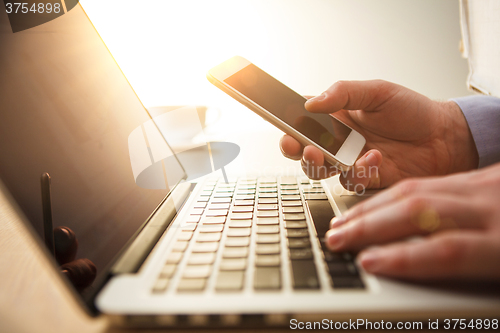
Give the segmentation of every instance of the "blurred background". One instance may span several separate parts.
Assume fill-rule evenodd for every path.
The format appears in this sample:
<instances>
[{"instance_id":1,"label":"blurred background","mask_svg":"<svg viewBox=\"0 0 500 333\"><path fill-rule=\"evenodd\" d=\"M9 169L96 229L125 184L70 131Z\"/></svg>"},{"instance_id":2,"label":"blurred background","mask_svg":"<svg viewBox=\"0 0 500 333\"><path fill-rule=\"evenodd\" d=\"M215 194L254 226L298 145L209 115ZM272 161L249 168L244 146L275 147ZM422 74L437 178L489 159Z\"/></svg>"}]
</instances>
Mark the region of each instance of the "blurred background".
<instances>
[{"instance_id":1,"label":"blurred background","mask_svg":"<svg viewBox=\"0 0 500 333\"><path fill-rule=\"evenodd\" d=\"M284 161L278 150L279 131L214 87L204 78L207 70L234 55L242 55L302 95L318 95L337 80L384 79L401 84L432 98L444 100L469 94L465 84L468 71L467 61L461 57L459 50L460 32L458 0L245 0L143 0L139 1L115 0L82 0L81 3L113 55L146 107L176 105L205 105L219 110L206 117L211 126L205 129L208 140L225 140L240 144L243 153L232 166L242 168L256 162L254 157L263 153L276 163L292 167L297 166ZM265 147L256 141L266 132Z\"/></svg>"}]
</instances>

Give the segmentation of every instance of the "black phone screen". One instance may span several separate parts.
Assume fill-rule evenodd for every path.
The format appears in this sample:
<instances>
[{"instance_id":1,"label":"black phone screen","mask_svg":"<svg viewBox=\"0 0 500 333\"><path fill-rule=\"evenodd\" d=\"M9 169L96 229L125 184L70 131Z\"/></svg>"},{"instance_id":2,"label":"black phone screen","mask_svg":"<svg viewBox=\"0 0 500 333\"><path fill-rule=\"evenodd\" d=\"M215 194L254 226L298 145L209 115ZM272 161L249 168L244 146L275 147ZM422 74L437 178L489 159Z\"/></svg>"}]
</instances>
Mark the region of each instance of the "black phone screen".
<instances>
[{"instance_id":1,"label":"black phone screen","mask_svg":"<svg viewBox=\"0 0 500 333\"><path fill-rule=\"evenodd\" d=\"M306 99L265 72L253 64L252 63L223 81L229 85L254 102L263 108L268 111L324 149L334 155L336 154L351 132L351 129L333 117L327 114L321 114L311 113L306 110L304 106Z\"/></svg>"}]
</instances>

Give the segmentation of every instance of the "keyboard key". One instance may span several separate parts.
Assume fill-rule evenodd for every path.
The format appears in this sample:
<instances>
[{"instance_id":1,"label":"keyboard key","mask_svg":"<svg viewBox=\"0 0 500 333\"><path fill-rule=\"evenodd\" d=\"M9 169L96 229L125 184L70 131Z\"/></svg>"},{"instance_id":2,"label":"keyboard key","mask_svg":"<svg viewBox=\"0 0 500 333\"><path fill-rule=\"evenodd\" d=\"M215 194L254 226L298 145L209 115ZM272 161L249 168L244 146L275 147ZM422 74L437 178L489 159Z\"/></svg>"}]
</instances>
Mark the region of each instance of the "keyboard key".
<instances>
[{"instance_id":1,"label":"keyboard key","mask_svg":"<svg viewBox=\"0 0 500 333\"><path fill-rule=\"evenodd\" d=\"M232 199L231 197L228 197L224 198L213 198L211 201L211 203L229 203L233 200Z\"/></svg>"},{"instance_id":2,"label":"keyboard key","mask_svg":"<svg viewBox=\"0 0 500 333\"><path fill-rule=\"evenodd\" d=\"M327 194L304 194L305 201L306 200L326 200L328 199L326 195Z\"/></svg>"},{"instance_id":3,"label":"keyboard key","mask_svg":"<svg viewBox=\"0 0 500 333\"><path fill-rule=\"evenodd\" d=\"M277 193L259 193L259 198L277 198Z\"/></svg>"},{"instance_id":4,"label":"keyboard key","mask_svg":"<svg viewBox=\"0 0 500 333\"><path fill-rule=\"evenodd\" d=\"M218 275L215 288L218 291L234 291L243 289L244 277L244 271L221 271Z\"/></svg>"},{"instance_id":5,"label":"keyboard key","mask_svg":"<svg viewBox=\"0 0 500 333\"><path fill-rule=\"evenodd\" d=\"M296 221L305 220L305 215L302 213L296 213L292 214L284 214L283 219L286 221Z\"/></svg>"},{"instance_id":6,"label":"keyboard key","mask_svg":"<svg viewBox=\"0 0 500 333\"><path fill-rule=\"evenodd\" d=\"M327 249L325 249L324 252L325 261L330 262L336 261L341 262L349 262L353 260L353 258L351 254L344 252L343 253L339 252L331 252Z\"/></svg>"},{"instance_id":7,"label":"keyboard key","mask_svg":"<svg viewBox=\"0 0 500 333\"><path fill-rule=\"evenodd\" d=\"M202 215L204 211L204 209L200 209L194 208L196 209L191 209L190 214L193 215Z\"/></svg>"},{"instance_id":8,"label":"keyboard key","mask_svg":"<svg viewBox=\"0 0 500 333\"><path fill-rule=\"evenodd\" d=\"M181 261L183 254L183 252L173 252L169 254L166 261L166 264L177 264Z\"/></svg>"},{"instance_id":9,"label":"keyboard key","mask_svg":"<svg viewBox=\"0 0 500 333\"><path fill-rule=\"evenodd\" d=\"M276 244L257 244L256 248L255 253L260 255L273 254L279 254L280 252L280 244L278 243Z\"/></svg>"},{"instance_id":10,"label":"keyboard key","mask_svg":"<svg viewBox=\"0 0 500 333\"><path fill-rule=\"evenodd\" d=\"M173 252L181 252L185 251L189 243L188 241L177 241L174 245L172 249Z\"/></svg>"},{"instance_id":11,"label":"keyboard key","mask_svg":"<svg viewBox=\"0 0 500 333\"><path fill-rule=\"evenodd\" d=\"M243 271L246 269L247 263L247 259L245 258L226 259L222 259L220 266L220 270L227 271Z\"/></svg>"},{"instance_id":12,"label":"keyboard key","mask_svg":"<svg viewBox=\"0 0 500 333\"><path fill-rule=\"evenodd\" d=\"M298 189L296 190L283 190L281 191L281 195L299 195L299 191Z\"/></svg>"},{"instance_id":13,"label":"keyboard key","mask_svg":"<svg viewBox=\"0 0 500 333\"><path fill-rule=\"evenodd\" d=\"M256 196L252 194L250 195L246 194L248 195L237 195L235 196L235 200L253 200L255 197Z\"/></svg>"},{"instance_id":14,"label":"keyboard key","mask_svg":"<svg viewBox=\"0 0 500 333\"><path fill-rule=\"evenodd\" d=\"M234 205L235 206L254 206L254 200L235 200Z\"/></svg>"},{"instance_id":15,"label":"keyboard key","mask_svg":"<svg viewBox=\"0 0 500 333\"><path fill-rule=\"evenodd\" d=\"M252 220L248 219L250 220L230 220L229 223L229 227L232 228L248 228L252 226Z\"/></svg>"},{"instance_id":16,"label":"keyboard key","mask_svg":"<svg viewBox=\"0 0 500 333\"><path fill-rule=\"evenodd\" d=\"M255 192L256 186L255 184L240 184L237 189L238 190L254 190Z\"/></svg>"},{"instance_id":17,"label":"keyboard key","mask_svg":"<svg viewBox=\"0 0 500 333\"><path fill-rule=\"evenodd\" d=\"M230 228L227 233L227 236L230 237L246 237L251 235L251 228Z\"/></svg>"},{"instance_id":18,"label":"keyboard key","mask_svg":"<svg viewBox=\"0 0 500 333\"><path fill-rule=\"evenodd\" d=\"M170 278L173 277L174 274L177 267L177 265L173 264L168 264L163 267L161 272L160 273L160 277L166 278Z\"/></svg>"},{"instance_id":19,"label":"keyboard key","mask_svg":"<svg viewBox=\"0 0 500 333\"><path fill-rule=\"evenodd\" d=\"M208 208L209 209L211 210L216 209L218 210L223 209L229 209L230 205L230 203L211 203Z\"/></svg>"},{"instance_id":20,"label":"keyboard key","mask_svg":"<svg viewBox=\"0 0 500 333\"><path fill-rule=\"evenodd\" d=\"M250 237L233 237L231 236L226 238L225 245L227 247L248 247L250 244Z\"/></svg>"},{"instance_id":21,"label":"keyboard key","mask_svg":"<svg viewBox=\"0 0 500 333\"><path fill-rule=\"evenodd\" d=\"M211 252L215 252L217 251L219 246L219 242L204 242L200 243L194 243L192 250L193 253L200 253Z\"/></svg>"},{"instance_id":22,"label":"keyboard key","mask_svg":"<svg viewBox=\"0 0 500 333\"><path fill-rule=\"evenodd\" d=\"M313 260L291 260L292 284L294 289L319 289L319 282L315 265Z\"/></svg>"},{"instance_id":23,"label":"keyboard key","mask_svg":"<svg viewBox=\"0 0 500 333\"><path fill-rule=\"evenodd\" d=\"M292 200L290 201L284 201L280 204L284 207L302 207L302 201L298 200Z\"/></svg>"},{"instance_id":24,"label":"keyboard key","mask_svg":"<svg viewBox=\"0 0 500 333\"><path fill-rule=\"evenodd\" d=\"M258 211L257 213L257 217L259 218L276 217L280 216L278 214L278 210L262 210L264 211Z\"/></svg>"},{"instance_id":25,"label":"keyboard key","mask_svg":"<svg viewBox=\"0 0 500 333\"><path fill-rule=\"evenodd\" d=\"M286 236L289 238L298 238L309 237L309 234L307 229L286 229Z\"/></svg>"},{"instance_id":26,"label":"keyboard key","mask_svg":"<svg viewBox=\"0 0 500 333\"><path fill-rule=\"evenodd\" d=\"M207 204L207 202L196 202L193 207L194 208L202 209L206 208Z\"/></svg>"},{"instance_id":27,"label":"keyboard key","mask_svg":"<svg viewBox=\"0 0 500 333\"><path fill-rule=\"evenodd\" d=\"M202 190L199 195L202 196L206 196L210 197L212 194L212 190Z\"/></svg>"},{"instance_id":28,"label":"keyboard key","mask_svg":"<svg viewBox=\"0 0 500 333\"><path fill-rule=\"evenodd\" d=\"M364 288L364 284L359 277L332 277L332 283L334 288L337 289L360 289Z\"/></svg>"},{"instance_id":29,"label":"keyboard key","mask_svg":"<svg viewBox=\"0 0 500 333\"><path fill-rule=\"evenodd\" d=\"M196 241L199 242L216 242L220 240L222 234L220 233L202 233L198 234Z\"/></svg>"},{"instance_id":30,"label":"keyboard key","mask_svg":"<svg viewBox=\"0 0 500 333\"><path fill-rule=\"evenodd\" d=\"M215 260L215 253L207 252L209 253L193 253L189 256L188 261L188 265L208 265L212 264Z\"/></svg>"},{"instance_id":31,"label":"keyboard key","mask_svg":"<svg viewBox=\"0 0 500 333\"><path fill-rule=\"evenodd\" d=\"M229 215L228 214L228 210L226 209L219 209L215 210L215 209L213 210L208 210L206 214L207 217L225 216Z\"/></svg>"},{"instance_id":32,"label":"keyboard key","mask_svg":"<svg viewBox=\"0 0 500 333\"><path fill-rule=\"evenodd\" d=\"M259 183L262 184L268 183L272 183L276 184L276 178L274 177L260 177L259 179Z\"/></svg>"},{"instance_id":33,"label":"keyboard key","mask_svg":"<svg viewBox=\"0 0 500 333\"><path fill-rule=\"evenodd\" d=\"M257 234L275 234L279 233L279 225L258 225L257 228Z\"/></svg>"},{"instance_id":34,"label":"keyboard key","mask_svg":"<svg viewBox=\"0 0 500 333\"><path fill-rule=\"evenodd\" d=\"M281 185L280 188L282 190L297 190L298 192L299 188L298 185Z\"/></svg>"},{"instance_id":35,"label":"keyboard key","mask_svg":"<svg viewBox=\"0 0 500 333\"><path fill-rule=\"evenodd\" d=\"M219 232L219 233L223 231L224 225L225 224L203 224L205 225L201 225L199 229L200 229L200 233Z\"/></svg>"},{"instance_id":36,"label":"keyboard key","mask_svg":"<svg viewBox=\"0 0 500 333\"><path fill-rule=\"evenodd\" d=\"M279 267L256 267L254 275L254 289L259 290L265 289L263 290L274 289L281 289L281 272Z\"/></svg>"},{"instance_id":37,"label":"keyboard key","mask_svg":"<svg viewBox=\"0 0 500 333\"><path fill-rule=\"evenodd\" d=\"M280 255L257 255L255 259L255 266L258 267L280 267L281 263L281 260Z\"/></svg>"},{"instance_id":38,"label":"keyboard key","mask_svg":"<svg viewBox=\"0 0 500 333\"><path fill-rule=\"evenodd\" d=\"M287 214L292 213L303 213L304 211L304 210L301 204L300 206L292 207L286 207L286 206L282 208L283 212L283 213Z\"/></svg>"},{"instance_id":39,"label":"keyboard key","mask_svg":"<svg viewBox=\"0 0 500 333\"><path fill-rule=\"evenodd\" d=\"M260 189L259 187L259 196L261 196L260 194L265 193L277 193L277 188L274 187L272 188L261 187Z\"/></svg>"},{"instance_id":40,"label":"keyboard key","mask_svg":"<svg viewBox=\"0 0 500 333\"><path fill-rule=\"evenodd\" d=\"M288 238L288 247L292 249L303 248L309 248L311 247L311 243L309 238Z\"/></svg>"},{"instance_id":41,"label":"keyboard key","mask_svg":"<svg viewBox=\"0 0 500 333\"><path fill-rule=\"evenodd\" d=\"M170 280L171 279L162 277L158 279L157 280L154 285L152 290L154 294L155 293L160 293L166 291L167 288L170 281Z\"/></svg>"},{"instance_id":42,"label":"keyboard key","mask_svg":"<svg viewBox=\"0 0 500 333\"><path fill-rule=\"evenodd\" d=\"M221 224L225 223L226 219L226 217L224 216L220 216L216 217L206 217L201 220L201 223L204 224Z\"/></svg>"},{"instance_id":43,"label":"keyboard key","mask_svg":"<svg viewBox=\"0 0 500 333\"><path fill-rule=\"evenodd\" d=\"M233 220L243 220L252 219L253 217L253 213L249 212L251 213L233 213L230 215L230 219Z\"/></svg>"},{"instance_id":44,"label":"keyboard key","mask_svg":"<svg viewBox=\"0 0 500 333\"><path fill-rule=\"evenodd\" d=\"M299 179L299 183L303 185L309 185L310 183L310 182L309 178L305 177L300 177Z\"/></svg>"},{"instance_id":45,"label":"keyboard key","mask_svg":"<svg viewBox=\"0 0 500 333\"><path fill-rule=\"evenodd\" d=\"M282 195L281 198L284 201L295 201L300 200L300 195Z\"/></svg>"},{"instance_id":46,"label":"keyboard key","mask_svg":"<svg viewBox=\"0 0 500 333\"><path fill-rule=\"evenodd\" d=\"M257 234L256 243L259 244L268 244L279 243L280 241L280 235L278 234Z\"/></svg>"},{"instance_id":47,"label":"keyboard key","mask_svg":"<svg viewBox=\"0 0 500 333\"><path fill-rule=\"evenodd\" d=\"M309 210L313 221L313 225L316 230L316 234L321 238L323 238L325 234L330 228L330 221L335 215L331 206L328 200L313 200L308 202Z\"/></svg>"},{"instance_id":48,"label":"keyboard key","mask_svg":"<svg viewBox=\"0 0 500 333\"><path fill-rule=\"evenodd\" d=\"M257 218L256 220L256 224L259 225L277 225L279 224L279 220L277 217L273 218L268 217L264 218Z\"/></svg>"},{"instance_id":49,"label":"keyboard key","mask_svg":"<svg viewBox=\"0 0 500 333\"><path fill-rule=\"evenodd\" d=\"M182 292L199 292L204 290L206 285L206 279L202 278L195 279L189 278L183 278L179 283L177 289L177 291Z\"/></svg>"},{"instance_id":50,"label":"keyboard key","mask_svg":"<svg viewBox=\"0 0 500 333\"><path fill-rule=\"evenodd\" d=\"M305 194L323 194L325 193L323 189L321 188L313 188L309 189L304 189L303 192Z\"/></svg>"},{"instance_id":51,"label":"keyboard key","mask_svg":"<svg viewBox=\"0 0 500 333\"><path fill-rule=\"evenodd\" d=\"M278 202L277 197L275 198L259 198L258 200L258 204L277 204Z\"/></svg>"},{"instance_id":52,"label":"keyboard key","mask_svg":"<svg viewBox=\"0 0 500 333\"><path fill-rule=\"evenodd\" d=\"M290 229L296 229L307 228L307 224L306 221L285 221L285 228Z\"/></svg>"},{"instance_id":53,"label":"keyboard key","mask_svg":"<svg viewBox=\"0 0 500 333\"><path fill-rule=\"evenodd\" d=\"M358 276L358 272L356 267L354 263L350 262L328 262L327 265L331 276Z\"/></svg>"},{"instance_id":54,"label":"keyboard key","mask_svg":"<svg viewBox=\"0 0 500 333\"><path fill-rule=\"evenodd\" d=\"M259 211L268 210L278 210L278 204L259 204L257 208Z\"/></svg>"},{"instance_id":55,"label":"keyboard key","mask_svg":"<svg viewBox=\"0 0 500 333\"><path fill-rule=\"evenodd\" d=\"M231 192L227 193L229 192L226 192L222 193L216 193L214 194L214 198L231 198L233 197L233 193Z\"/></svg>"},{"instance_id":56,"label":"keyboard key","mask_svg":"<svg viewBox=\"0 0 500 333\"><path fill-rule=\"evenodd\" d=\"M222 194L227 193L231 193L231 195L234 191L234 187L232 188L219 188L215 190L215 193L220 193Z\"/></svg>"},{"instance_id":57,"label":"keyboard key","mask_svg":"<svg viewBox=\"0 0 500 333\"><path fill-rule=\"evenodd\" d=\"M283 176L282 178L281 176L280 183L282 185L293 185L297 184L297 180L296 177L292 176Z\"/></svg>"},{"instance_id":58,"label":"keyboard key","mask_svg":"<svg viewBox=\"0 0 500 333\"><path fill-rule=\"evenodd\" d=\"M198 225L194 223L190 223L188 224L182 225L181 228L182 231L192 231L196 230L197 226Z\"/></svg>"},{"instance_id":59,"label":"keyboard key","mask_svg":"<svg viewBox=\"0 0 500 333\"><path fill-rule=\"evenodd\" d=\"M253 205L251 206L234 206L231 208L231 212L244 213L253 212L254 208Z\"/></svg>"},{"instance_id":60,"label":"keyboard key","mask_svg":"<svg viewBox=\"0 0 500 333\"><path fill-rule=\"evenodd\" d=\"M200 196L197 198L197 202L208 202L210 199L210 197L206 196Z\"/></svg>"},{"instance_id":61,"label":"keyboard key","mask_svg":"<svg viewBox=\"0 0 500 333\"><path fill-rule=\"evenodd\" d=\"M182 275L183 279L198 278L208 278L210 275L212 271L212 266L210 265L187 265L184 269L183 273Z\"/></svg>"},{"instance_id":62,"label":"keyboard key","mask_svg":"<svg viewBox=\"0 0 500 333\"><path fill-rule=\"evenodd\" d=\"M200 221L201 217L202 216L196 215L191 215L187 217L186 222L189 223L198 223Z\"/></svg>"},{"instance_id":63,"label":"keyboard key","mask_svg":"<svg viewBox=\"0 0 500 333\"><path fill-rule=\"evenodd\" d=\"M237 196L243 196L250 195L255 196L255 190L238 190L236 193Z\"/></svg>"},{"instance_id":64,"label":"keyboard key","mask_svg":"<svg viewBox=\"0 0 500 333\"><path fill-rule=\"evenodd\" d=\"M298 260L313 259L313 254L311 249L309 248L303 248L301 249L289 249L289 256L291 260Z\"/></svg>"},{"instance_id":65,"label":"keyboard key","mask_svg":"<svg viewBox=\"0 0 500 333\"><path fill-rule=\"evenodd\" d=\"M248 257L248 247L225 247L223 251L223 258L244 258Z\"/></svg>"},{"instance_id":66,"label":"keyboard key","mask_svg":"<svg viewBox=\"0 0 500 333\"><path fill-rule=\"evenodd\" d=\"M182 231L177 237L177 241L188 241L192 238L193 234L193 232L189 231Z\"/></svg>"}]
</instances>

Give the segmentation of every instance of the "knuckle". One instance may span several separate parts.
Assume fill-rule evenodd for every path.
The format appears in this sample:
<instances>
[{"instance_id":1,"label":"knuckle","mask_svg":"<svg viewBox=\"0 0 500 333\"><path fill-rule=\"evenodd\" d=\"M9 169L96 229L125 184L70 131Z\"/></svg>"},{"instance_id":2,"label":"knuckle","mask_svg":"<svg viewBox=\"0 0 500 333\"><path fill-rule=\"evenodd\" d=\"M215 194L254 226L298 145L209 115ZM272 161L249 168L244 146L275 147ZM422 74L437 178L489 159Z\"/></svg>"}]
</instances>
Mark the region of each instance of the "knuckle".
<instances>
[{"instance_id":1,"label":"knuckle","mask_svg":"<svg viewBox=\"0 0 500 333\"><path fill-rule=\"evenodd\" d=\"M435 253L437 261L450 269L457 268L459 264L463 259L466 248L465 244L460 240L448 237L445 237L438 240L435 250L436 249Z\"/></svg>"},{"instance_id":2,"label":"knuckle","mask_svg":"<svg viewBox=\"0 0 500 333\"><path fill-rule=\"evenodd\" d=\"M415 179L408 179L401 181L397 186L397 192L400 196L404 196L412 194L416 192L419 186L420 181L419 181Z\"/></svg>"}]
</instances>

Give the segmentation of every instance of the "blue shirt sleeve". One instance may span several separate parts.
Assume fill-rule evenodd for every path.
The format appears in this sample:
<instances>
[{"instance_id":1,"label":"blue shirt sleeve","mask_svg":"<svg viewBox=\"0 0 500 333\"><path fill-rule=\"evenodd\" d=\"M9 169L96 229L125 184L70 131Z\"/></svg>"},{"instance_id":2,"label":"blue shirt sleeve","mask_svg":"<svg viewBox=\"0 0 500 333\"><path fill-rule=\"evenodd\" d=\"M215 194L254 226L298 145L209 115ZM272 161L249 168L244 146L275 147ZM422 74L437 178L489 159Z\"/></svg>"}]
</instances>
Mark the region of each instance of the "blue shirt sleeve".
<instances>
[{"instance_id":1,"label":"blue shirt sleeve","mask_svg":"<svg viewBox=\"0 0 500 333\"><path fill-rule=\"evenodd\" d=\"M488 166L495 163L500 162L500 98L489 96L469 96L452 99L461 109L467 121L475 143L479 156L479 168Z\"/></svg>"}]
</instances>

